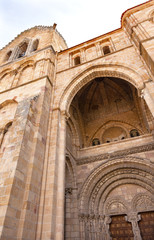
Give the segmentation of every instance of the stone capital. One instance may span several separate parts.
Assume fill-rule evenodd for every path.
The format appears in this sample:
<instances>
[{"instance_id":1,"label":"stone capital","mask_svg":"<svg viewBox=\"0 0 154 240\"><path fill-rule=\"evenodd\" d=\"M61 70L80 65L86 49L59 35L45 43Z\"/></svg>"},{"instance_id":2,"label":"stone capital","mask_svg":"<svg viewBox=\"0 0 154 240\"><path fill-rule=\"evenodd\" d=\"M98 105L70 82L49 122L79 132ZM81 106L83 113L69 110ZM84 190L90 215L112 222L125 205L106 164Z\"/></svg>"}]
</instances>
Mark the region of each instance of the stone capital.
<instances>
[{"instance_id":1,"label":"stone capital","mask_svg":"<svg viewBox=\"0 0 154 240\"><path fill-rule=\"evenodd\" d=\"M137 222L141 220L141 216L136 213L137 212L134 212L130 213L127 217L126 215L126 219L129 223L130 222L136 221Z\"/></svg>"}]
</instances>

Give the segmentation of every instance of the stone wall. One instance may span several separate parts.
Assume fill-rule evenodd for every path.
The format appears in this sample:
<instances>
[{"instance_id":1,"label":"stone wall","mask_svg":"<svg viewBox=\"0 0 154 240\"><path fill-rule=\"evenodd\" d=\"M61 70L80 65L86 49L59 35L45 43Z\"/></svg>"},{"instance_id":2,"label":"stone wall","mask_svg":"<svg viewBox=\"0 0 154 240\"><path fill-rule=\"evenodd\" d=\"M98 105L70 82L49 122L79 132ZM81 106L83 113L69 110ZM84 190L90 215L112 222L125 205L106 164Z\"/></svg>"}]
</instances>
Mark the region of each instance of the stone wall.
<instances>
[{"instance_id":1,"label":"stone wall","mask_svg":"<svg viewBox=\"0 0 154 240\"><path fill-rule=\"evenodd\" d=\"M43 27L39 26L25 31L19 35L10 43L0 51L0 184L0 238L5 240L14 239L73 240L102 239L107 240L119 233L115 227L116 221L121 221L130 233L132 239L141 240L143 236L144 217L148 215L150 229L154 210L153 187L154 138L153 140L154 114L153 39L154 30L153 15L153 0L125 12L122 17L122 28L88 41L68 49L63 38L54 27ZM133 129L135 135L130 133ZM147 230L151 235L151 230Z\"/></svg>"}]
</instances>

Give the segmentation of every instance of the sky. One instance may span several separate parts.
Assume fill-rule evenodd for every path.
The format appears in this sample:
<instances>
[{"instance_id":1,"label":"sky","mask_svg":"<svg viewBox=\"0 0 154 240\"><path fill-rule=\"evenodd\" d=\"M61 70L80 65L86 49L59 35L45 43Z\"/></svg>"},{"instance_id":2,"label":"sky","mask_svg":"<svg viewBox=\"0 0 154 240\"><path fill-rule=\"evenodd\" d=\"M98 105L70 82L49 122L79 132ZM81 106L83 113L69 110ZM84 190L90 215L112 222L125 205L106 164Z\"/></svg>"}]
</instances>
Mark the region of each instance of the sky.
<instances>
[{"instance_id":1,"label":"sky","mask_svg":"<svg viewBox=\"0 0 154 240\"><path fill-rule=\"evenodd\" d=\"M116 29L120 27L121 16L123 12L130 8L143 3L147 0L141 1L143 0L0 0L0 49L2 48L11 41L19 34L23 31L29 28L40 25L47 26L52 26L55 22L57 25L57 29L63 36L67 43L68 47L72 47L73 46L111 31Z\"/></svg>"}]
</instances>

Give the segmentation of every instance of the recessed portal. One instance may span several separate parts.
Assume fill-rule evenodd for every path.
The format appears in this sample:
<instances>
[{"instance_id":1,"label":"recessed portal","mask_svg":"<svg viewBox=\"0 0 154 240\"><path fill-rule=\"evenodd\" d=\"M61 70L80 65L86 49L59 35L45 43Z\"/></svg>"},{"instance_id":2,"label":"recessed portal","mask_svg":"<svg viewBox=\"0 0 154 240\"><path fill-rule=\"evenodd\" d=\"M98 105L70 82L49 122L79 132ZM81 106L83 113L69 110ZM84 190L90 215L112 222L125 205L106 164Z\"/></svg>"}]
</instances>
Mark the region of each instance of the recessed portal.
<instances>
[{"instance_id":1,"label":"recessed portal","mask_svg":"<svg viewBox=\"0 0 154 240\"><path fill-rule=\"evenodd\" d=\"M136 137L145 134L149 132L149 125L151 121L148 118L149 109L145 109L143 101L138 95L137 89L131 84L122 79L118 78L110 77L99 77L101 78L96 78L84 86L75 96L70 107L70 118L68 122L69 126L72 125L71 129L73 137L75 138L71 140L80 148L82 148L99 145L100 144L109 143L117 141L122 141L127 138ZM98 139L99 144L95 144L95 139ZM70 130L69 133L70 136Z\"/></svg>"}]
</instances>

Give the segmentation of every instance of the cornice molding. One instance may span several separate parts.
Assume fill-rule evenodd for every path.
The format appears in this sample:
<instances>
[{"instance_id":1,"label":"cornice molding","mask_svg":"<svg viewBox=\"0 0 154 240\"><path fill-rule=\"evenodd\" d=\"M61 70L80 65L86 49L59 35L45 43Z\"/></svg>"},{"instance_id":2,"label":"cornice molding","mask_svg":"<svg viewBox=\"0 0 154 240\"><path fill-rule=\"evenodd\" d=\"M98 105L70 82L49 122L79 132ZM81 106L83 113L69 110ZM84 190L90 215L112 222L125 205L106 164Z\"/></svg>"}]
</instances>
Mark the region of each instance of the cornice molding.
<instances>
[{"instance_id":1,"label":"cornice molding","mask_svg":"<svg viewBox=\"0 0 154 240\"><path fill-rule=\"evenodd\" d=\"M107 153L94 156L87 157L83 158L77 159L76 160L77 165L81 165L94 162L99 161L110 159L110 160L113 159L121 158L128 155L138 153L150 151L154 150L154 143L149 143L151 144L148 144L132 148L129 148L125 150L118 151L111 153Z\"/></svg>"}]
</instances>

